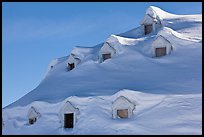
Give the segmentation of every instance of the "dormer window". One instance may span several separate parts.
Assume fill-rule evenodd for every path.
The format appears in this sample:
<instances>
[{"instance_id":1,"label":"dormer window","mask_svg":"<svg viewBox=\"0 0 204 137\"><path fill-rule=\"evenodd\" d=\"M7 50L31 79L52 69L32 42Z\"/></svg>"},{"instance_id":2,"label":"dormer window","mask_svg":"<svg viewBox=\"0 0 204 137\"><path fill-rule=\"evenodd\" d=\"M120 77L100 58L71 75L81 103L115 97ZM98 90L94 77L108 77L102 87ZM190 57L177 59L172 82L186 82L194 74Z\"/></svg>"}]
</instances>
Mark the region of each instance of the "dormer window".
<instances>
[{"instance_id":1,"label":"dormer window","mask_svg":"<svg viewBox=\"0 0 204 137\"><path fill-rule=\"evenodd\" d=\"M75 68L75 67L74 63L68 63L69 67L69 70L71 70Z\"/></svg>"},{"instance_id":2,"label":"dormer window","mask_svg":"<svg viewBox=\"0 0 204 137\"><path fill-rule=\"evenodd\" d=\"M106 53L108 54L102 54L103 61L105 61L107 59L111 58L111 53Z\"/></svg>"}]
</instances>

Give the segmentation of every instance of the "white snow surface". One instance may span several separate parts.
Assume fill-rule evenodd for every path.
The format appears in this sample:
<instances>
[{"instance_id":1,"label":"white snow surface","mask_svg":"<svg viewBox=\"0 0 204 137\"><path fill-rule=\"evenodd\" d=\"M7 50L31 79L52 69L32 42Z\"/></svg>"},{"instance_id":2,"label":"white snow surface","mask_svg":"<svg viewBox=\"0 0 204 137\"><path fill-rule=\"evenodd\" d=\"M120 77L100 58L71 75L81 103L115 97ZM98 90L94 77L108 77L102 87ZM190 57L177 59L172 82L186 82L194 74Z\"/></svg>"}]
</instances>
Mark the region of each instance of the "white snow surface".
<instances>
[{"instance_id":1,"label":"white snow surface","mask_svg":"<svg viewBox=\"0 0 204 137\"><path fill-rule=\"evenodd\" d=\"M94 135L101 134L117 135L128 134L146 134L144 135L153 134L157 135L164 134L186 134L184 135L193 134L202 134L202 114L201 109L202 97L201 93L197 94L190 94L182 95L176 94L172 95L156 94L149 94L137 91L127 90L122 90L111 96L102 96L82 97L72 96L67 98L72 104L79 108L80 113L74 129L65 129L62 127L60 119L58 113L60 109L64 102L50 104L46 102L38 101L33 102L25 107L18 107L7 109L3 111L5 125L2 130L3 134L72 134L96 134ZM127 119L112 119L112 111L111 107L114 100L121 95L124 96L130 100L137 102L136 108L134 109L132 117ZM28 120L26 119L26 115L28 110L31 105L36 106L41 113L42 116L38 119L36 123L32 125L28 125Z\"/></svg>"},{"instance_id":2,"label":"white snow surface","mask_svg":"<svg viewBox=\"0 0 204 137\"><path fill-rule=\"evenodd\" d=\"M153 33L144 36L141 26L133 29L124 33L111 35L108 39L104 40L110 42L116 47L120 49L111 59L108 59L101 63L98 62L98 56L103 43L92 47L76 47L70 52L76 55L81 59L81 63L71 71L67 71L67 56L55 59L49 64L47 73L39 85L33 90L15 102L2 109L4 123L3 134L202 134L202 33L202 14L194 15L179 15L168 13L156 7L151 6L146 12L151 13L156 13L162 20L164 27ZM111 108L112 103L121 93L134 102L139 102L134 111L134 116L129 119L112 119ZM68 98L80 111L79 118L74 129L64 130L61 126L58 115L61 105ZM168 55L157 58L152 57L152 43L158 35L161 35L171 42L174 50ZM27 112L31 105L37 108L42 115L38 121L33 125L28 125L26 117Z\"/></svg>"}]
</instances>

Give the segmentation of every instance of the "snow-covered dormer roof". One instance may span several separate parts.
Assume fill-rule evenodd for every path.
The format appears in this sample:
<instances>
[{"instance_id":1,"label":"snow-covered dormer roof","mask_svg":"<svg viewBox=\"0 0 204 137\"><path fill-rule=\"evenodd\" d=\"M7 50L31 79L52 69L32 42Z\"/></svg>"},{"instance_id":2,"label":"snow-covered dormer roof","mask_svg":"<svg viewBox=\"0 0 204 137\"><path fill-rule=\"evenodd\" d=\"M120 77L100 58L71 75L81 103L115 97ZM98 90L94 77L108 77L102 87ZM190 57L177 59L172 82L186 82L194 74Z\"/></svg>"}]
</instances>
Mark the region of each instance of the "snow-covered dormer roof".
<instances>
[{"instance_id":1,"label":"snow-covered dormer roof","mask_svg":"<svg viewBox=\"0 0 204 137\"><path fill-rule=\"evenodd\" d=\"M157 56L157 54L155 50L157 49L155 48L166 48L166 53L164 54L169 54L173 48L171 41L166 38L165 35L159 35L158 33L155 39L152 43L152 50L153 48L152 53L153 56Z\"/></svg>"},{"instance_id":2,"label":"snow-covered dormer roof","mask_svg":"<svg viewBox=\"0 0 204 137\"><path fill-rule=\"evenodd\" d=\"M151 6L147 9L146 14L148 14L154 18L158 18L158 19L162 20L166 18L171 18L169 17L175 16L175 14L169 13L159 8L154 6Z\"/></svg>"},{"instance_id":3,"label":"snow-covered dormer roof","mask_svg":"<svg viewBox=\"0 0 204 137\"><path fill-rule=\"evenodd\" d=\"M69 63L75 63L76 61L80 61L80 60L75 54L71 53L68 58L67 61Z\"/></svg>"},{"instance_id":4,"label":"snow-covered dormer roof","mask_svg":"<svg viewBox=\"0 0 204 137\"><path fill-rule=\"evenodd\" d=\"M114 46L110 46L112 45L108 42L105 42L100 50L100 53L114 53L112 54L116 53L116 50L112 47Z\"/></svg>"},{"instance_id":5,"label":"snow-covered dormer roof","mask_svg":"<svg viewBox=\"0 0 204 137\"><path fill-rule=\"evenodd\" d=\"M27 116L29 119L36 118L40 116L40 113L36 110L37 109L32 106L29 110Z\"/></svg>"},{"instance_id":6,"label":"snow-covered dormer roof","mask_svg":"<svg viewBox=\"0 0 204 137\"><path fill-rule=\"evenodd\" d=\"M150 6L146 11L146 15L148 15L155 19L158 18L160 18L160 14L163 14L163 12L160 8L152 6Z\"/></svg>"},{"instance_id":7,"label":"snow-covered dormer roof","mask_svg":"<svg viewBox=\"0 0 204 137\"><path fill-rule=\"evenodd\" d=\"M120 46L125 45L134 45L135 41L135 40L122 37L114 35L112 35L108 37L104 43L100 51L100 53L112 52L111 53L113 54L117 52L118 52L122 51L122 47Z\"/></svg>"},{"instance_id":8,"label":"snow-covered dormer roof","mask_svg":"<svg viewBox=\"0 0 204 137\"><path fill-rule=\"evenodd\" d=\"M159 21L155 18L154 18L148 14L147 13L141 22L141 25L149 25L153 23L154 22L156 22Z\"/></svg>"},{"instance_id":9,"label":"snow-covered dormer roof","mask_svg":"<svg viewBox=\"0 0 204 137\"><path fill-rule=\"evenodd\" d=\"M78 114L79 113L79 109L73 106L71 102L69 101L67 101L60 110L61 115L62 114L69 113L74 113Z\"/></svg>"},{"instance_id":10,"label":"snow-covered dormer roof","mask_svg":"<svg viewBox=\"0 0 204 137\"><path fill-rule=\"evenodd\" d=\"M158 14L160 13L157 13L158 8L159 10L159 8L151 6L146 10L146 13L142 21L141 20L141 25L145 24L146 25L154 23L152 22L157 22L162 20ZM157 10L155 10L156 8Z\"/></svg>"},{"instance_id":11,"label":"snow-covered dormer roof","mask_svg":"<svg viewBox=\"0 0 204 137\"><path fill-rule=\"evenodd\" d=\"M155 47L162 47L171 46L171 42L164 37L165 36L159 35L158 35L153 42L152 46Z\"/></svg>"},{"instance_id":12,"label":"snow-covered dormer roof","mask_svg":"<svg viewBox=\"0 0 204 137\"><path fill-rule=\"evenodd\" d=\"M155 49L155 48L159 48L166 47L166 53L169 54L172 48L173 48L171 42L164 37L165 36L159 35L158 35L152 43L152 48ZM153 49L153 56L154 55L155 57L155 53Z\"/></svg>"},{"instance_id":13,"label":"snow-covered dormer roof","mask_svg":"<svg viewBox=\"0 0 204 137\"><path fill-rule=\"evenodd\" d=\"M119 96L113 103L112 107L115 108L125 108L132 107L130 108L134 109L136 104L135 104L125 97L123 96Z\"/></svg>"},{"instance_id":14,"label":"snow-covered dormer roof","mask_svg":"<svg viewBox=\"0 0 204 137\"><path fill-rule=\"evenodd\" d=\"M140 23L141 25L146 24L152 24L154 22L163 22L161 21L165 18L168 18L173 15L173 14L166 12L159 8L154 6L150 6L146 11L145 15L141 22Z\"/></svg>"}]
</instances>

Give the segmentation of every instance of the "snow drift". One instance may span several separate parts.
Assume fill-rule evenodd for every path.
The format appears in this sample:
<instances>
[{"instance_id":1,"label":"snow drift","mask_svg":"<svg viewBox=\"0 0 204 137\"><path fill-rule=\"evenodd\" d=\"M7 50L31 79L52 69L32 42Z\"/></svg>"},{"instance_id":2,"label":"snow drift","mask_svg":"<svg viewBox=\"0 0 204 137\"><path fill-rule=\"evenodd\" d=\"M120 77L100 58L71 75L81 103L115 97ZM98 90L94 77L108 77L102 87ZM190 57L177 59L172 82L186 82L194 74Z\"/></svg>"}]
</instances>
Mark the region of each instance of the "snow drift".
<instances>
[{"instance_id":1,"label":"snow drift","mask_svg":"<svg viewBox=\"0 0 204 137\"><path fill-rule=\"evenodd\" d=\"M52 104L45 102L40 101L36 101L24 107L18 107L7 109L3 111L3 115L6 123L2 130L3 134L79 134L110 134L114 135L121 134L157 134L155 135L164 134L202 134L202 114L201 110L202 97L201 93L199 94L192 94L180 95L176 94L172 95L156 94L149 94L137 91L126 90L122 90L110 96L102 96L82 97L72 96L67 98L74 106L78 107L80 112L78 119L74 128L72 129L63 129L61 124L59 112L65 101L65 100L61 102ZM135 109L134 109L132 117L127 119L113 119L112 116L112 109L111 109L113 101L120 96L124 96L132 101L138 102ZM36 123L32 125L27 125L27 121L26 117L27 111L30 106L37 106L42 115ZM10 113L12 112L19 112L17 113Z\"/></svg>"},{"instance_id":2,"label":"snow drift","mask_svg":"<svg viewBox=\"0 0 204 137\"><path fill-rule=\"evenodd\" d=\"M33 90L15 102L9 105L3 109L3 119L4 121L3 134L202 134L202 111L201 113L202 94L202 15L177 15L166 12L154 6L150 6L147 10L146 13L161 21L162 27L151 33L144 35L144 28L141 26L120 34L112 35L102 43L92 47L75 47L68 56L55 59L49 64L46 75L40 84ZM121 94L134 102L139 102L134 111L134 115L129 119L119 119L113 120L111 117L112 114L111 109L112 102ZM66 100L71 101L74 106L79 108L80 114L78 120L74 129L67 130L63 129L60 119L58 115L61 107ZM153 43L161 36L169 41L172 47L172 51L165 56L157 58L152 56L153 48ZM42 115L34 125L27 125L26 111L33 105L37 107ZM103 62L99 62L100 52L104 46L105 41L109 43L116 49L116 54ZM67 72L67 62L70 54L76 55L80 60L77 67ZM155 44L162 44L161 40Z\"/></svg>"}]
</instances>

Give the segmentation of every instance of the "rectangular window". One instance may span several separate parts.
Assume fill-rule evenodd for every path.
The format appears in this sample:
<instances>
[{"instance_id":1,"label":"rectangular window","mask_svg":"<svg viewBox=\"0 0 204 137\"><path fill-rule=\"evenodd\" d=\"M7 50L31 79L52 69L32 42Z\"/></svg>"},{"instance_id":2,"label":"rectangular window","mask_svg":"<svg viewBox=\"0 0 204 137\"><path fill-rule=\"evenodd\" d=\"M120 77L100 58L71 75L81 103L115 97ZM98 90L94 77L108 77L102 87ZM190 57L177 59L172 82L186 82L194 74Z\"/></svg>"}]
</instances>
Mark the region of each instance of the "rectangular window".
<instances>
[{"instance_id":1,"label":"rectangular window","mask_svg":"<svg viewBox=\"0 0 204 137\"><path fill-rule=\"evenodd\" d=\"M104 61L107 59L111 58L111 54L109 53L107 54L102 54L103 60Z\"/></svg>"},{"instance_id":2,"label":"rectangular window","mask_svg":"<svg viewBox=\"0 0 204 137\"><path fill-rule=\"evenodd\" d=\"M166 54L166 47L162 47L160 48L156 48L155 51L155 56L158 57L165 56Z\"/></svg>"}]
</instances>

